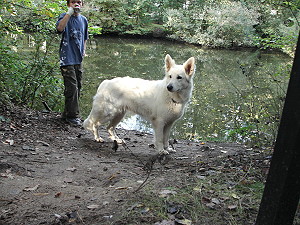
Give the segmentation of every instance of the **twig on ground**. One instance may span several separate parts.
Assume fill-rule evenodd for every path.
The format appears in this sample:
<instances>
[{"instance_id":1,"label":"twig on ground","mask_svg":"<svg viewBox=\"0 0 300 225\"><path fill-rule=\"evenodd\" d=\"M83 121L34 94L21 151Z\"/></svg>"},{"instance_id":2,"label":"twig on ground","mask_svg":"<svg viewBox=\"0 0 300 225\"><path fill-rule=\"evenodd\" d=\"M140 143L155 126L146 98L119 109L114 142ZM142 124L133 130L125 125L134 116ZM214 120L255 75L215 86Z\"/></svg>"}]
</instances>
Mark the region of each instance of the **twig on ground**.
<instances>
[{"instance_id":1,"label":"twig on ground","mask_svg":"<svg viewBox=\"0 0 300 225\"><path fill-rule=\"evenodd\" d=\"M141 184L134 192L137 192L143 188L148 180L150 176L153 169L153 167L156 161L157 161L162 164L163 161L165 161L166 156L164 155L157 154L151 157L146 163L146 164L140 160L140 159L137 155L133 153L131 149L124 143L121 145L126 149L130 151L131 155L138 159L143 166L144 170L147 172L147 176L145 180Z\"/></svg>"}]
</instances>

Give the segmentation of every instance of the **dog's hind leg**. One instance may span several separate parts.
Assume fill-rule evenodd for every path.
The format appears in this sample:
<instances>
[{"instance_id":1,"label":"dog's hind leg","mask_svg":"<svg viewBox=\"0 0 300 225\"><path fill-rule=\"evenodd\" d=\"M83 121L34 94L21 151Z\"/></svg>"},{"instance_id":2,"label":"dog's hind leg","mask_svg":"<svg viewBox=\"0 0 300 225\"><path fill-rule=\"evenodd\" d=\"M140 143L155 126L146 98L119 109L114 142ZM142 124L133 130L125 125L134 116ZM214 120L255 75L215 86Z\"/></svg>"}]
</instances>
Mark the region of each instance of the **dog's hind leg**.
<instances>
[{"instance_id":1,"label":"dog's hind leg","mask_svg":"<svg viewBox=\"0 0 300 225\"><path fill-rule=\"evenodd\" d=\"M122 112L115 115L110 122L107 128L107 130L110 136L110 139L114 141L115 139L119 145L120 144L125 143L125 141L124 140L119 138L116 133L115 130L116 126L117 126L124 116L126 112L124 111L122 111Z\"/></svg>"}]
</instances>

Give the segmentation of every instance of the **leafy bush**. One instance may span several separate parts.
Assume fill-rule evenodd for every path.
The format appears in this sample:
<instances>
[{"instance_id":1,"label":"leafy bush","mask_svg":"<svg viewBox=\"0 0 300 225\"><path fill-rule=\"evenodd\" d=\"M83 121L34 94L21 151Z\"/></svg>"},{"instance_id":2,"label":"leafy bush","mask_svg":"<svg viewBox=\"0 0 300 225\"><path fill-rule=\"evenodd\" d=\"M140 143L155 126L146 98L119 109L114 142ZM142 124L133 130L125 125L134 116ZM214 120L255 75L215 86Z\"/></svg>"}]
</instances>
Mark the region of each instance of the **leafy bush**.
<instances>
[{"instance_id":1,"label":"leafy bush","mask_svg":"<svg viewBox=\"0 0 300 225\"><path fill-rule=\"evenodd\" d=\"M165 22L166 27L171 30L173 34L170 37L193 43L207 46L218 47L247 46L253 46L253 41L256 36L254 26L258 24L259 13L253 9L249 9L246 5L240 2L223 1L220 3L207 5L203 7L195 6L189 6L192 8L188 11L184 9L175 10L171 9L167 10Z\"/></svg>"},{"instance_id":2,"label":"leafy bush","mask_svg":"<svg viewBox=\"0 0 300 225\"><path fill-rule=\"evenodd\" d=\"M58 14L59 5L50 3L41 5L35 4L31 1L24 2L19 0L14 2L2 2L3 7L0 26L1 33L0 46L1 55L0 68L0 91L11 101L17 104L26 105L36 108L41 108L43 101L47 102L51 108L55 109L59 108L62 89L62 83L58 76L58 59L57 52L59 40L55 30L56 17ZM35 32L30 34L24 34L25 29L28 32ZM25 47L31 45L31 49Z\"/></svg>"},{"instance_id":3,"label":"leafy bush","mask_svg":"<svg viewBox=\"0 0 300 225\"><path fill-rule=\"evenodd\" d=\"M270 48L275 49L280 49L289 54L293 54L294 53L299 31L299 19L300 19L298 10L294 10L292 7L287 8L277 7L277 8L270 6L263 5L260 10L263 12L258 26L256 28L257 32L260 33L260 37L257 39L256 46L260 47L264 49Z\"/></svg>"}]
</instances>

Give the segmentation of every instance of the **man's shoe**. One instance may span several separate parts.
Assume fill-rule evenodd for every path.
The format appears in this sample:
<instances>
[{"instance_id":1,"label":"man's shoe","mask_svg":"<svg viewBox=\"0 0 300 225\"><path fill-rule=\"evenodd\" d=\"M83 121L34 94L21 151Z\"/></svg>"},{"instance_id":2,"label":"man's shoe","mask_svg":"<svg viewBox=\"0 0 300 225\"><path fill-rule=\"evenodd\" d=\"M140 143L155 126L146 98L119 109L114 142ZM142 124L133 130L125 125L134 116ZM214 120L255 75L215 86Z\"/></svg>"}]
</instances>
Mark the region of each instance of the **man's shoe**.
<instances>
[{"instance_id":1,"label":"man's shoe","mask_svg":"<svg viewBox=\"0 0 300 225\"><path fill-rule=\"evenodd\" d=\"M66 118L66 120L65 118L66 122L72 125L77 126L81 126L81 120L78 118Z\"/></svg>"}]
</instances>

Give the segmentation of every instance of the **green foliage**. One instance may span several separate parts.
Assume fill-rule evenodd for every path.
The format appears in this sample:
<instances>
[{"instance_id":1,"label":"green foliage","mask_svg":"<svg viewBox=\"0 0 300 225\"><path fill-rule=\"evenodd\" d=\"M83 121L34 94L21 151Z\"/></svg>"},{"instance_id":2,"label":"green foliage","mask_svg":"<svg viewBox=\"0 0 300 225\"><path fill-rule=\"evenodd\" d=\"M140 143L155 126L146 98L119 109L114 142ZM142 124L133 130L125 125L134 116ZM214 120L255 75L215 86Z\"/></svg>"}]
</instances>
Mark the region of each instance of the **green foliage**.
<instances>
[{"instance_id":1,"label":"green foliage","mask_svg":"<svg viewBox=\"0 0 300 225\"><path fill-rule=\"evenodd\" d=\"M100 35L102 32L102 28L97 26L91 26L93 27L89 27L89 35L92 36Z\"/></svg>"},{"instance_id":2,"label":"green foliage","mask_svg":"<svg viewBox=\"0 0 300 225\"><path fill-rule=\"evenodd\" d=\"M291 55L294 53L297 40L299 32L299 11L297 7L296 3L278 2L274 1L276 2L271 5L265 4L260 6L259 11L261 15L259 23L255 28L259 35L255 42L257 47L260 47L264 49L279 49Z\"/></svg>"},{"instance_id":3,"label":"green foliage","mask_svg":"<svg viewBox=\"0 0 300 225\"><path fill-rule=\"evenodd\" d=\"M268 146L272 146L276 139L281 113L283 107L287 86L287 82L291 69L291 65L289 64L284 67L278 68L274 73L270 73L270 77L263 81L257 82L261 78L254 76L248 78L248 85L263 91L250 92L247 90L238 90L238 95L236 96L244 99L244 104L240 105L236 105L233 109L229 111L228 118L235 122L227 129L227 136L229 140L242 142L257 147ZM238 118L244 118L243 120L239 120Z\"/></svg>"},{"instance_id":4,"label":"green foliage","mask_svg":"<svg viewBox=\"0 0 300 225\"><path fill-rule=\"evenodd\" d=\"M165 26L172 31L171 37L192 43L215 47L253 46L253 40L256 35L254 26L258 24L258 17L261 15L253 9L248 8L247 5L240 2L222 1L217 4L213 3L204 6L194 5L189 6L189 10L181 9L176 10L172 9L167 10L165 20Z\"/></svg>"},{"instance_id":5,"label":"green foliage","mask_svg":"<svg viewBox=\"0 0 300 225\"><path fill-rule=\"evenodd\" d=\"M41 108L41 101L47 102L50 107L58 110L60 101L61 89L62 85L60 79L56 77L58 73L57 52L59 42L55 33L55 27L56 17L60 8L60 4L48 3L39 4L29 0L25 1L5 1L1 3L2 9L0 28L1 31L0 50L3 54L1 54L0 69L0 91L6 95L13 102L18 104L27 105L36 108ZM25 34L24 31L31 32L31 34ZM32 46L23 48L26 44Z\"/></svg>"},{"instance_id":6,"label":"green foliage","mask_svg":"<svg viewBox=\"0 0 300 225\"><path fill-rule=\"evenodd\" d=\"M87 14L89 21L95 25L103 28L103 33L111 33L137 35L152 35L153 33L157 33L157 30L163 30L163 27L158 25L162 22L162 13L163 7L157 7L163 3L159 1L157 2L143 0L145 1L137 0L123 0L119 1L115 0L92 0L86 4L85 9L86 7Z\"/></svg>"},{"instance_id":7,"label":"green foliage","mask_svg":"<svg viewBox=\"0 0 300 225\"><path fill-rule=\"evenodd\" d=\"M147 0L92 0L87 3L87 10L89 19L95 25L103 28L103 33L131 34L132 35L152 35L157 33L153 24L158 24L162 26L158 28L161 37L169 33L168 38L206 46L217 47L249 47L274 48L282 50L288 53L293 52L296 40L299 30L299 2L297 1L255 0L237 1L226 0L214 1L183 1L157 0L153 1Z\"/></svg>"},{"instance_id":8,"label":"green foliage","mask_svg":"<svg viewBox=\"0 0 300 225\"><path fill-rule=\"evenodd\" d=\"M1 90L10 97L11 101L18 104L27 105L36 108L41 108L43 101L47 102L50 107L55 110L58 110L61 106L60 96L62 92L62 83L58 76L57 58L53 53L54 49L57 50L57 45L52 42L58 41L56 37L52 37L52 40L48 39L38 40L36 36L32 35L28 35L28 39L30 39L30 43L35 45L35 51L31 51L19 52L21 48L15 48L15 52L7 51L8 57L6 57L5 63L2 63L3 70L1 70Z\"/></svg>"}]
</instances>

